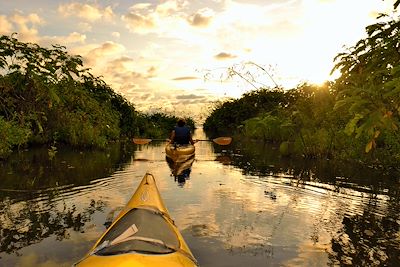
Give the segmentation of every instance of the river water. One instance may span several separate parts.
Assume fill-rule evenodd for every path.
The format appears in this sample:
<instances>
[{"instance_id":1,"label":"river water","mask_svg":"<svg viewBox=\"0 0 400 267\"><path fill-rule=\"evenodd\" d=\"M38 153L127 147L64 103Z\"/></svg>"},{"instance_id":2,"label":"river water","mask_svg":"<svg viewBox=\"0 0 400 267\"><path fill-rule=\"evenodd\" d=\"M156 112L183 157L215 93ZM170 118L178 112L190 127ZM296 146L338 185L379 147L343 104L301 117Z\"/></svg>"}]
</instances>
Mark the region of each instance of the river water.
<instances>
[{"instance_id":1,"label":"river water","mask_svg":"<svg viewBox=\"0 0 400 267\"><path fill-rule=\"evenodd\" d=\"M174 177L166 160L163 142L153 142L148 145L114 144L104 151L83 151L59 148L55 156L45 148L37 148L13 154L9 160L0 164L0 266L70 266L86 253L130 198L145 173L150 172L155 176L160 192L174 220L201 266L400 266L400 184L398 178L370 168L330 161L307 161L280 157L276 149L258 142L241 142L235 140L230 146L219 146L210 142L197 142L196 147L196 156L189 172L185 172L185 176ZM195 131L195 138L205 139L202 128Z\"/></svg>"}]
</instances>

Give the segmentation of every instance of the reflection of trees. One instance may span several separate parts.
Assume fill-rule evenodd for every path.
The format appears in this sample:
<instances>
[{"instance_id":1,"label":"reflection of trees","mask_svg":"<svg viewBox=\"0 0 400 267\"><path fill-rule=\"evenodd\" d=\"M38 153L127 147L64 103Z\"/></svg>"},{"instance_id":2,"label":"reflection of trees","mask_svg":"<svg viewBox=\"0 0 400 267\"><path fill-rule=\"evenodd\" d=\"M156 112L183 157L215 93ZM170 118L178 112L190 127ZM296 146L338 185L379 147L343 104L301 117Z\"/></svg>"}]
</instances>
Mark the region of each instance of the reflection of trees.
<instances>
[{"instance_id":1,"label":"reflection of trees","mask_svg":"<svg viewBox=\"0 0 400 267\"><path fill-rule=\"evenodd\" d=\"M217 161L224 165L230 165L232 161L230 156L228 155L217 155L216 159L214 160Z\"/></svg>"},{"instance_id":2,"label":"reflection of trees","mask_svg":"<svg viewBox=\"0 0 400 267\"><path fill-rule=\"evenodd\" d=\"M383 174L377 170L342 162L331 160L312 160L300 158L292 158L282 157L277 148L267 144L262 144L264 142L235 140L229 151L223 153L230 153L231 165L238 167L246 174L262 176L279 176L284 175L288 178L293 177L296 181L306 182L310 181L333 185L339 190L342 188L351 188L363 192L383 192L388 188L396 186L396 182L387 174ZM215 153L224 154L220 152L226 148L215 146Z\"/></svg>"},{"instance_id":3,"label":"reflection of trees","mask_svg":"<svg viewBox=\"0 0 400 267\"><path fill-rule=\"evenodd\" d=\"M241 169L246 174L256 175L261 177L266 176L271 178L284 176L291 180L287 183L293 186L297 186L311 182L316 182L315 186L322 184L333 185L335 191L346 194L346 190L341 190L348 188L361 193L369 202L362 206L363 210L358 214L345 214L342 220L343 228L338 229L332 238L329 254L330 265L335 266L400 266L400 241L399 237L400 225L400 188L397 180L387 174L382 174L380 171L342 162L332 161L310 160L280 157L279 152L269 145L261 145L257 142L249 142L241 143L237 139L230 153L232 160L231 164ZM215 147L216 152L221 153L222 149ZM379 199L383 196L388 198L384 200ZM317 240L318 236L313 236Z\"/></svg>"},{"instance_id":4,"label":"reflection of trees","mask_svg":"<svg viewBox=\"0 0 400 267\"><path fill-rule=\"evenodd\" d=\"M0 231L0 252L13 253L27 246L40 242L44 239L54 235L58 241L69 237L69 229L76 231L82 231L84 225L91 220L92 215L96 211L100 211L104 208L104 203L92 200L88 207L77 213L75 205L68 207L65 204L61 209L57 209L53 203L43 211L42 207L43 203L29 201L22 203L12 204L6 201L0 203L1 212L0 215L1 220ZM18 205L18 212L16 212L14 205Z\"/></svg>"},{"instance_id":5,"label":"reflection of trees","mask_svg":"<svg viewBox=\"0 0 400 267\"><path fill-rule=\"evenodd\" d=\"M53 159L49 158L47 148L39 148L28 151L13 154L6 162L0 162L0 200L2 196L9 196L14 192L14 196L18 192L30 192L43 190L47 188L52 188L64 185L86 185L92 180L108 176L120 169L131 159L134 153L135 146L124 143L110 144L107 150L73 150L69 148L60 148ZM24 196L18 193L19 198Z\"/></svg>"},{"instance_id":6,"label":"reflection of trees","mask_svg":"<svg viewBox=\"0 0 400 267\"><path fill-rule=\"evenodd\" d=\"M368 211L364 211L363 215L355 215L343 218L343 229L338 236L332 239L332 251L329 256L331 265L352 266L400 266L400 241L398 238L398 233L400 226L396 219L398 220L398 216L388 216L384 217L376 215Z\"/></svg>"},{"instance_id":7,"label":"reflection of trees","mask_svg":"<svg viewBox=\"0 0 400 267\"><path fill-rule=\"evenodd\" d=\"M330 265L375 266L400 266L400 240L398 234L400 230L400 216L398 212L400 207L400 191L398 187L391 187L388 191L389 198L387 201L388 205L383 214L375 214L378 209L376 195L371 193L370 200L362 215L349 215L344 217L342 222L343 228L336 236L332 238L332 250L329 255Z\"/></svg>"},{"instance_id":8,"label":"reflection of trees","mask_svg":"<svg viewBox=\"0 0 400 267\"><path fill-rule=\"evenodd\" d=\"M104 203L92 201L84 208L69 206L61 200L62 196L60 189L63 193L71 191L66 186L71 187L89 184L92 180L110 176L114 172L124 168L125 164L131 160L137 147L128 143L116 143L111 145L105 150L75 150L60 147L54 158L50 158L46 148L39 148L14 154L6 161L0 163L0 252L12 253L32 244L39 243L44 239L53 236L60 240L69 237L69 231L82 231L84 225L91 220L93 213L98 210L102 210Z\"/></svg>"}]
</instances>

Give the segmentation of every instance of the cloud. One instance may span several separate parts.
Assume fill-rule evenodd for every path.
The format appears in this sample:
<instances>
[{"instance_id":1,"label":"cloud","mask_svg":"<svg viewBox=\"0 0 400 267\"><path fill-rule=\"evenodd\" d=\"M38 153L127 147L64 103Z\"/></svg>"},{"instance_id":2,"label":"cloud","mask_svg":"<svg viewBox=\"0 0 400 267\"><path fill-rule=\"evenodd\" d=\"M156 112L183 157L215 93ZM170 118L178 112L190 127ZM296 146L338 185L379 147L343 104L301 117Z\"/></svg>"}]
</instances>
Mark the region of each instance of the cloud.
<instances>
[{"instance_id":1,"label":"cloud","mask_svg":"<svg viewBox=\"0 0 400 267\"><path fill-rule=\"evenodd\" d=\"M152 95L149 93L145 93L147 94L144 94L139 98L144 101L145 100L149 100L150 99Z\"/></svg>"},{"instance_id":2,"label":"cloud","mask_svg":"<svg viewBox=\"0 0 400 267\"><path fill-rule=\"evenodd\" d=\"M40 35L38 27L46 24L45 20L35 13L31 13L26 15L19 11L14 13L7 17L3 15L0 18L0 34L9 35L13 32L17 32L18 36L17 37L19 41L26 42L33 42L43 46L49 46L53 44L67 45L77 43L83 44L86 40L86 35L76 32L69 33L68 35L62 36L64 35L52 36Z\"/></svg>"},{"instance_id":3,"label":"cloud","mask_svg":"<svg viewBox=\"0 0 400 267\"><path fill-rule=\"evenodd\" d=\"M128 72L131 79L133 77L135 78L142 77L142 75L131 71L129 71L129 65L133 64L133 59L129 57L125 56L119 58L111 60L106 63L105 73L106 73L116 78L120 77L124 78L122 77L126 76Z\"/></svg>"},{"instance_id":4,"label":"cloud","mask_svg":"<svg viewBox=\"0 0 400 267\"><path fill-rule=\"evenodd\" d=\"M176 100L177 99L181 100L186 99L192 100L197 99L203 99L204 97L205 96L201 96L193 94L188 94L186 95L180 95L176 96Z\"/></svg>"},{"instance_id":5,"label":"cloud","mask_svg":"<svg viewBox=\"0 0 400 267\"><path fill-rule=\"evenodd\" d=\"M131 6L127 14L122 16L122 20L126 23L127 28L133 32L142 34L153 33L169 33L179 30L179 25L184 23L187 16L182 10L188 5L188 2L180 0L168 0L158 5L152 4L146 4L142 3Z\"/></svg>"},{"instance_id":6,"label":"cloud","mask_svg":"<svg viewBox=\"0 0 400 267\"><path fill-rule=\"evenodd\" d=\"M125 51L125 47L123 45L110 41L108 41L104 43L99 45L93 45L95 46L90 48L86 47L87 48L83 47L82 48L77 50L78 54L82 55L85 62L87 64L91 66L94 66L98 60L99 61L104 60L104 57L111 56L115 56ZM89 49L88 51L83 51L86 50Z\"/></svg>"},{"instance_id":7,"label":"cloud","mask_svg":"<svg viewBox=\"0 0 400 267\"><path fill-rule=\"evenodd\" d=\"M84 4L76 2L75 3L61 4L58 8L59 13L66 17L74 16L78 17L87 21L93 22L101 19L109 21L114 17L113 9L109 6L103 8L88 4Z\"/></svg>"},{"instance_id":8,"label":"cloud","mask_svg":"<svg viewBox=\"0 0 400 267\"><path fill-rule=\"evenodd\" d=\"M181 116L196 116L200 112L202 108L206 107L215 100L215 97L207 95L202 95L202 92L198 94L194 93L188 93L183 90L172 87L168 89L159 89L163 87L148 83L150 84L133 85L132 89L124 88L124 96L136 106L138 110L151 113L156 112L165 112Z\"/></svg>"},{"instance_id":9,"label":"cloud","mask_svg":"<svg viewBox=\"0 0 400 267\"><path fill-rule=\"evenodd\" d=\"M127 28L134 32L145 32L152 29L156 27L156 21L155 23L156 17L155 12L152 4L148 3L141 3L131 6L127 14L122 16L122 20L127 23Z\"/></svg>"},{"instance_id":10,"label":"cloud","mask_svg":"<svg viewBox=\"0 0 400 267\"><path fill-rule=\"evenodd\" d=\"M38 31L37 27L44 24L45 23L44 19L40 18L38 14L34 13L31 13L27 15L25 15L21 12L15 12L14 14L9 17L9 21L16 26L12 29L19 33L18 34L18 38L20 41L33 42L38 42L40 38L39 39Z\"/></svg>"},{"instance_id":11,"label":"cloud","mask_svg":"<svg viewBox=\"0 0 400 267\"><path fill-rule=\"evenodd\" d=\"M7 17L3 15L0 15L0 34L5 35L10 35L8 34L12 33L13 28L12 23L8 21Z\"/></svg>"},{"instance_id":12,"label":"cloud","mask_svg":"<svg viewBox=\"0 0 400 267\"><path fill-rule=\"evenodd\" d=\"M121 65L112 61L112 62L107 63L107 67L105 68L104 75L111 83L118 85L128 84L135 83L139 84L144 82L142 81L146 79L146 74L145 74L131 70L128 69Z\"/></svg>"},{"instance_id":13,"label":"cloud","mask_svg":"<svg viewBox=\"0 0 400 267\"><path fill-rule=\"evenodd\" d=\"M190 112L192 116L193 115L193 111L199 109L199 105L203 104L207 104L213 101L210 97L211 96L192 94L179 94L179 92L178 91L175 97L175 101L171 102L173 106L181 107L181 108L185 109Z\"/></svg>"},{"instance_id":14,"label":"cloud","mask_svg":"<svg viewBox=\"0 0 400 267\"><path fill-rule=\"evenodd\" d=\"M28 24L37 25L44 24L44 20L41 18L40 18L38 14L34 13L30 13L29 15L25 16L20 12L16 12L11 18L13 22L19 25L24 25Z\"/></svg>"},{"instance_id":15,"label":"cloud","mask_svg":"<svg viewBox=\"0 0 400 267\"><path fill-rule=\"evenodd\" d=\"M148 68L147 71L147 78L152 78L156 76L156 69L157 71L156 67L152 66Z\"/></svg>"},{"instance_id":16,"label":"cloud","mask_svg":"<svg viewBox=\"0 0 400 267\"><path fill-rule=\"evenodd\" d=\"M65 38L63 38L64 42L68 44L71 43L84 43L86 39L86 35L78 33L79 32L74 32L70 34Z\"/></svg>"},{"instance_id":17,"label":"cloud","mask_svg":"<svg viewBox=\"0 0 400 267\"><path fill-rule=\"evenodd\" d=\"M138 67L136 62L130 57L126 56L122 56L107 61L102 64L95 64L103 66L100 68L96 66L96 73L103 76L105 81L115 90L123 95L128 99L134 102L138 99L142 99L143 93L153 92L158 86L151 84L150 79L157 76L157 69L154 65L149 67L143 72L144 67ZM150 97L147 97L143 100L146 100Z\"/></svg>"},{"instance_id":18,"label":"cloud","mask_svg":"<svg viewBox=\"0 0 400 267\"><path fill-rule=\"evenodd\" d=\"M229 53L224 52L220 52L220 53L214 56L215 59L220 60L232 59L238 57L234 55Z\"/></svg>"},{"instance_id":19,"label":"cloud","mask_svg":"<svg viewBox=\"0 0 400 267\"><path fill-rule=\"evenodd\" d=\"M45 46L49 46L53 44L57 44L66 46L67 45L76 43L81 44L85 43L87 37L83 34L77 32L73 32L66 36L55 36L51 37L49 36L45 36L40 39L40 44Z\"/></svg>"},{"instance_id":20,"label":"cloud","mask_svg":"<svg viewBox=\"0 0 400 267\"><path fill-rule=\"evenodd\" d=\"M204 27L208 26L211 22L213 18L213 12L211 9L207 8L200 10L196 13L190 16L187 20L188 21L190 25L197 27Z\"/></svg>"},{"instance_id":21,"label":"cloud","mask_svg":"<svg viewBox=\"0 0 400 267\"><path fill-rule=\"evenodd\" d=\"M192 80L196 80L200 78L193 76L183 76L181 77L177 77L172 79L172 80L179 81Z\"/></svg>"},{"instance_id":22,"label":"cloud","mask_svg":"<svg viewBox=\"0 0 400 267\"><path fill-rule=\"evenodd\" d=\"M133 71L132 69L135 67L135 61L131 58L127 56L121 56L123 57L116 58L108 61L104 70L104 73L107 73L108 75L114 82L118 81L118 83L129 83L130 81L145 80L156 76L156 67L151 66L144 72Z\"/></svg>"},{"instance_id":23,"label":"cloud","mask_svg":"<svg viewBox=\"0 0 400 267\"><path fill-rule=\"evenodd\" d=\"M184 0L168 0L164 2L158 5L157 4L156 10L155 10L158 15L162 17L166 17L173 16L183 10L188 4L188 2Z\"/></svg>"},{"instance_id":24,"label":"cloud","mask_svg":"<svg viewBox=\"0 0 400 267\"><path fill-rule=\"evenodd\" d=\"M92 25L86 22L80 22L79 24L78 22L78 27L80 31L84 32L88 32L92 31Z\"/></svg>"},{"instance_id":25,"label":"cloud","mask_svg":"<svg viewBox=\"0 0 400 267\"><path fill-rule=\"evenodd\" d=\"M128 28L135 32L139 32L145 30L143 31L150 29L155 28L155 24L154 19L150 16L139 14L134 12L136 11L132 11L122 17L123 20L128 23Z\"/></svg>"},{"instance_id":26,"label":"cloud","mask_svg":"<svg viewBox=\"0 0 400 267\"><path fill-rule=\"evenodd\" d=\"M120 38L121 35L120 32L112 32L111 35L116 38Z\"/></svg>"},{"instance_id":27,"label":"cloud","mask_svg":"<svg viewBox=\"0 0 400 267\"><path fill-rule=\"evenodd\" d=\"M121 56L123 57L120 57L111 61L111 62L113 65L117 65L121 66L126 63L133 63L134 60L130 57L126 56Z\"/></svg>"},{"instance_id":28,"label":"cloud","mask_svg":"<svg viewBox=\"0 0 400 267\"><path fill-rule=\"evenodd\" d=\"M190 99L179 99L178 101L172 102L172 105L175 106L182 106L186 107L190 105L195 106L188 110L191 111L192 111L199 107L197 106L200 104L206 104L211 102L211 100L206 97L200 97L202 98Z\"/></svg>"}]
</instances>

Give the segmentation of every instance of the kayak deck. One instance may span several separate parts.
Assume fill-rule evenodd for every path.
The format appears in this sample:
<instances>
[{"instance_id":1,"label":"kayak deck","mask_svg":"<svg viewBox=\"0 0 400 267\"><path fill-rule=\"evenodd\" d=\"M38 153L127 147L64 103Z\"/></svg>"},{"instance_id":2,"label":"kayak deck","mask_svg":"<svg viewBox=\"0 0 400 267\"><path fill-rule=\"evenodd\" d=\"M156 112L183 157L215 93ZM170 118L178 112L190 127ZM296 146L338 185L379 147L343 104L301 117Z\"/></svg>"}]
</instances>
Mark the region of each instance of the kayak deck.
<instances>
[{"instance_id":1,"label":"kayak deck","mask_svg":"<svg viewBox=\"0 0 400 267\"><path fill-rule=\"evenodd\" d=\"M99 239L87 255L79 262L74 266L197 266L197 263L191 252L170 216L157 188L153 175L146 173L136 191L128 203L104 234Z\"/></svg>"},{"instance_id":2,"label":"kayak deck","mask_svg":"<svg viewBox=\"0 0 400 267\"><path fill-rule=\"evenodd\" d=\"M185 161L189 158L193 156L195 153L195 146L190 144L186 145L177 145L169 143L168 142L165 149L167 157L171 158L172 160L176 161L180 160L181 161Z\"/></svg>"}]
</instances>

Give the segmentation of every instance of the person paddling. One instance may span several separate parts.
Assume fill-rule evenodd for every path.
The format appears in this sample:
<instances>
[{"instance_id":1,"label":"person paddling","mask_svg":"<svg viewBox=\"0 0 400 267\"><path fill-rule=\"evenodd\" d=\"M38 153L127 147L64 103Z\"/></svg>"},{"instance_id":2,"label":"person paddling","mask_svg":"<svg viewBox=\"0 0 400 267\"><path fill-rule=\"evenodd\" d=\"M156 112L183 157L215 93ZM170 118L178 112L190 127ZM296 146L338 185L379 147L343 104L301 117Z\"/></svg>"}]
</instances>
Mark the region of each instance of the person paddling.
<instances>
[{"instance_id":1,"label":"person paddling","mask_svg":"<svg viewBox=\"0 0 400 267\"><path fill-rule=\"evenodd\" d=\"M192 139L192 134L190 130L186 125L186 120L182 118L178 120L177 124L172 131L170 137L170 142L179 145L184 145L191 144L193 145L197 141Z\"/></svg>"}]
</instances>

